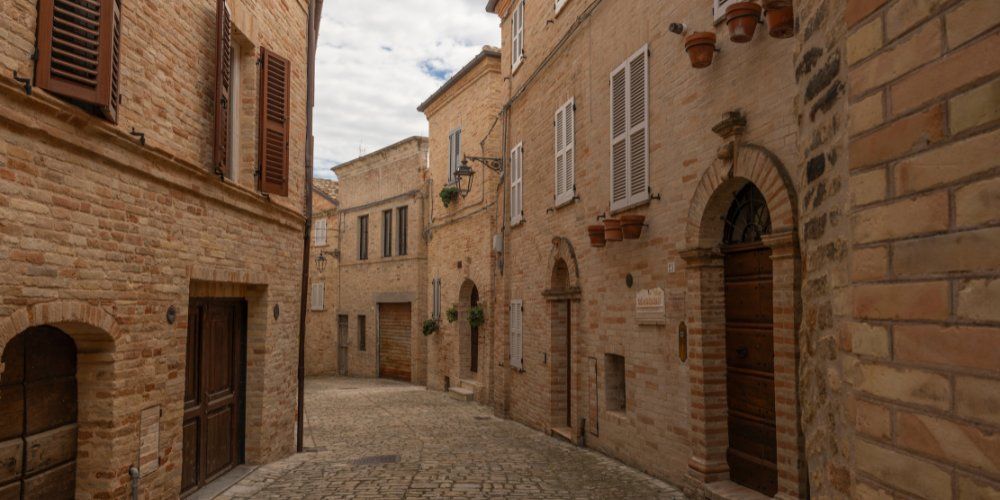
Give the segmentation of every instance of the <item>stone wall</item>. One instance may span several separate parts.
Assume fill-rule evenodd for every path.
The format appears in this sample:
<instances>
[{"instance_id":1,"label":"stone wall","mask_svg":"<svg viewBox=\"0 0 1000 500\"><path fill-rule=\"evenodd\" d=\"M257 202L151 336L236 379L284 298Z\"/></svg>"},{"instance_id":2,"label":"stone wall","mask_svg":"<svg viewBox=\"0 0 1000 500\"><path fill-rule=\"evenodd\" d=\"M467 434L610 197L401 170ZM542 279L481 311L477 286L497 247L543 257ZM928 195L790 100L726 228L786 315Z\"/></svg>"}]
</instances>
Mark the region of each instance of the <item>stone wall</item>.
<instances>
[{"instance_id":1,"label":"stone wall","mask_svg":"<svg viewBox=\"0 0 1000 500\"><path fill-rule=\"evenodd\" d=\"M334 168L340 182L339 201L336 222L340 255L335 277L336 314L347 316L349 325L348 374L353 376L378 377L378 303L411 303L411 330L412 382L418 384L426 383L427 346L422 330L427 298L425 286L427 251L422 232L422 221L426 218L427 194L424 181L428 143L426 138L413 137ZM407 256L398 256L397 227L397 208L407 206L408 223ZM382 243L383 213L386 209L393 212L393 231L392 256L383 258ZM368 216L368 260L359 260L359 234L358 221L361 216ZM365 350L361 352L359 341L359 316L365 316Z\"/></svg>"},{"instance_id":2,"label":"stone wall","mask_svg":"<svg viewBox=\"0 0 1000 500\"><path fill-rule=\"evenodd\" d=\"M264 44L291 60L290 196L264 198L253 189L254 143L244 140L235 183L211 175L213 93L216 1L189 0L162 10L155 1L123 2L120 118L115 126L37 88L28 96L10 74L31 75L36 11L35 1L3 0L0 4L0 38L6 41L0 57L0 254L0 347L30 326L52 324L75 338L79 352L79 460L77 466L77 495L82 498L124 498L130 494L128 470L139 454L140 434L159 438L145 446L140 494L146 498L176 498L180 490L185 356L189 298L197 296L243 297L248 303L248 352L246 390L246 461L263 464L294 453L298 314L302 248L306 99L306 2L294 0L271 2L232 1L235 23L251 55ZM242 98L247 106L256 107L253 85ZM160 408L160 418L139 418L145 409ZM128 133L133 129L145 133L145 146ZM257 73L249 56L249 82ZM166 317L171 306L177 313L173 324ZM243 124L254 131L256 120Z\"/></svg>"}]
</instances>

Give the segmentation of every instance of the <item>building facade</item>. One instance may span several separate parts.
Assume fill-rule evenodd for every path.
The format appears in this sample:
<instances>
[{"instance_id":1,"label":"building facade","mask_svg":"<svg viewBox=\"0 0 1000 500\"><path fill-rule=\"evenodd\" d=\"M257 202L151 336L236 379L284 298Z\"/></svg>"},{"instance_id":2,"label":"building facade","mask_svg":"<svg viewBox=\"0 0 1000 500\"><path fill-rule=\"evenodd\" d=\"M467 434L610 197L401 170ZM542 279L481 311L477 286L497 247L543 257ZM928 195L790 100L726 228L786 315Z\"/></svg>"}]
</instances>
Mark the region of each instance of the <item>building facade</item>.
<instances>
[{"instance_id":1,"label":"building facade","mask_svg":"<svg viewBox=\"0 0 1000 500\"><path fill-rule=\"evenodd\" d=\"M336 369L340 375L389 378L419 384L426 384L427 345L422 330L427 298L425 288L427 252L421 229L427 212L425 177L428 141L422 137L412 137L333 168L339 180L339 208L337 213L339 261L336 272L336 340L337 344Z\"/></svg>"},{"instance_id":2,"label":"building facade","mask_svg":"<svg viewBox=\"0 0 1000 500\"><path fill-rule=\"evenodd\" d=\"M305 362L306 374L310 376L333 374L337 373L337 356L338 352L336 332L337 304L337 277L339 258L339 227L337 215L339 188L339 182L335 180L317 179L313 181L310 260Z\"/></svg>"},{"instance_id":3,"label":"building facade","mask_svg":"<svg viewBox=\"0 0 1000 500\"><path fill-rule=\"evenodd\" d=\"M0 498L108 498L174 498L193 491L240 463L267 463L295 452L296 379L306 174L309 164L307 135L310 51L320 8L313 1L277 0L264 4L240 0L186 1L182 18L149 0L40 1L0 1L0 110L0 416Z\"/></svg>"},{"instance_id":4,"label":"building facade","mask_svg":"<svg viewBox=\"0 0 1000 500\"><path fill-rule=\"evenodd\" d=\"M438 323L439 331L429 337L428 387L438 390L451 390L454 394L486 403L491 402L492 379L496 374L495 351L507 337L495 335L495 322L491 319L498 305L495 299L496 284L494 270L497 264L492 235L499 234L497 219L502 190L500 173L489 168L479 161L465 161L474 174L470 178L456 175L466 157L492 158L499 155L501 147L489 130L499 125L502 88L499 49L487 47L418 108L429 121L430 149L428 173L429 207L430 211L425 232L428 242L428 274L430 282L423 285L432 297L428 317Z\"/></svg>"},{"instance_id":5,"label":"building facade","mask_svg":"<svg viewBox=\"0 0 1000 500\"><path fill-rule=\"evenodd\" d=\"M492 354L493 388L486 400L502 415L598 450L709 498L738 498L754 493L787 498L974 498L1000 495L997 429L997 276L997 203L997 65L991 51L999 39L996 4L977 0L919 3L885 0L765 2L767 10L723 0L710 3L582 0L489 0L487 9L502 18L500 125L464 142L499 144L504 165L502 213L468 240L488 241L499 226L504 240L493 267L496 290L491 319L494 331L506 333ZM444 144L451 127L433 127L432 144ZM714 37L711 47L697 61L698 45ZM789 7L795 24L780 25Z\"/></svg>"}]
</instances>

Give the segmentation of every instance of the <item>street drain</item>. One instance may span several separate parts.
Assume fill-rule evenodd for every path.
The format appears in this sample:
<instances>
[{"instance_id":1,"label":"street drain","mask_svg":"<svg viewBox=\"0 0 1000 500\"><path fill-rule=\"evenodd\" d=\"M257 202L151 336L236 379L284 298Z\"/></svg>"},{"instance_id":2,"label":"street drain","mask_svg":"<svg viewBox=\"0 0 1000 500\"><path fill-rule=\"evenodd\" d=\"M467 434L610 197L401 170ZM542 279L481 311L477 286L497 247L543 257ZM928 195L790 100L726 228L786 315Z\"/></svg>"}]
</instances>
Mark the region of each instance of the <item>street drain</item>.
<instances>
[{"instance_id":1,"label":"street drain","mask_svg":"<svg viewBox=\"0 0 1000 500\"><path fill-rule=\"evenodd\" d=\"M381 455L377 456L370 456L355 460L351 463L354 465L372 465L393 463L397 463L401 460L399 455Z\"/></svg>"}]
</instances>

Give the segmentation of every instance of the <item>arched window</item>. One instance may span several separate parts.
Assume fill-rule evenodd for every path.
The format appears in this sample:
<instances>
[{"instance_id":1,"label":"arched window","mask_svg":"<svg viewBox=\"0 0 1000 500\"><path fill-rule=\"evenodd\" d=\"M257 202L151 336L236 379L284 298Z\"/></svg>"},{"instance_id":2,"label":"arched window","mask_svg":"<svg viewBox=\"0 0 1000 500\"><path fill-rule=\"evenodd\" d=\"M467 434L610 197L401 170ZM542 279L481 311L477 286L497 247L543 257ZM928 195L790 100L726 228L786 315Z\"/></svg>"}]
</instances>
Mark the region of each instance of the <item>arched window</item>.
<instances>
[{"instance_id":1,"label":"arched window","mask_svg":"<svg viewBox=\"0 0 1000 500\"><path fill-rule=\"evenodd\" d=\"M725 222L723 243L727 245L750 243L761 241L762 236L771 232L771 221L765 198L755 185L748 182L736 195L729 209Z\"/></svg>"}]
</instances>

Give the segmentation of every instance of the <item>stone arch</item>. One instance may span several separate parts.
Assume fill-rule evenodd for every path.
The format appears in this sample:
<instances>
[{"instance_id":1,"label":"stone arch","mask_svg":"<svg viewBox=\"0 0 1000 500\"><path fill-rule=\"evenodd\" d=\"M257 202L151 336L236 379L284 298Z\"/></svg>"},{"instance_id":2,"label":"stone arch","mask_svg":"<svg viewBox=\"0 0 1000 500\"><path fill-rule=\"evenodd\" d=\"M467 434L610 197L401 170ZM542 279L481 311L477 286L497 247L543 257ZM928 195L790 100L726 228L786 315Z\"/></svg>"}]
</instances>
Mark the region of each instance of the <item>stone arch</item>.
<instances>
[{"instance_id":1,"label":"stone arch","mask_svg":"<svg viewBox=\"0 0 1000 500\"><path fill-rule=\"evenodd\" d=\"M456 323L458 338L458 355L459 365L458 370L460 386L462 381L469 382L478 381L483 371L477 368L482 365L482 348L485 344L483 337L477 338L476 346L473 345L473 334L479 336L486 329L480 328L475 332L469 322L469 316L474 296L478 297L479 290L476 284L469 278L465 278L459 290L459 301L456 307L458 314L458 319ZM474 352L477 356L477 361L474 365L472 360ZM477 367L476 371L471 370L473 366Z\"/></svg>"},{"instance_id":2,"label":"stone arch","mask_svg":"<svg viewBox=\"0 0 1000 500\"><path fill-rule=\"evenodd\" d=\"M55 301L22 308L5 318L0 319L0 353L15 336L36 327L53 327L68 335L75 342L77 350L77 377L78 425L76 485L77 491L116 498L126 496L129 466L135 450L125 450L126 441L109 438L129 425L120 414L117 395L122 381L116 359L117 348L123 334L121 327L112 315L100 307L82 301ZM117 478L109 482L108 477Z\"/></svg>"},{"instance_id":3,"label":"stone arch","mask_svg":"<svg viewBox=\"0 0 1000 500\"><path fill-rule=\"evenodd\" d=\"M553 274L550 280L550 287L546 292L547 294L554 293L579 292L579 268L575 250L570 240L564 237L553 237L548 263L548 268ZM557 271L566 273L558 277L558 284L555 274Z\"/></svg>"},{"instance_id":4,"label":"stone arch","mask_svg":"<svg viewBox=\"0 0 1000 500\"><path fill-rule=\"evenodd\" d=\"M710 248L718 245L722 235L723 219L730 206L731 199L728 195L740 189L748 182L753 183L765 197L771 216L773 234L780 234L794 231L797 219L796 198L795 190L785 166L776 155L764 147L752 144L745 144L740 147L735 159L717 159L703 174L690 203L685 237L688 248Z\"/></svg>"}]
</instances>

